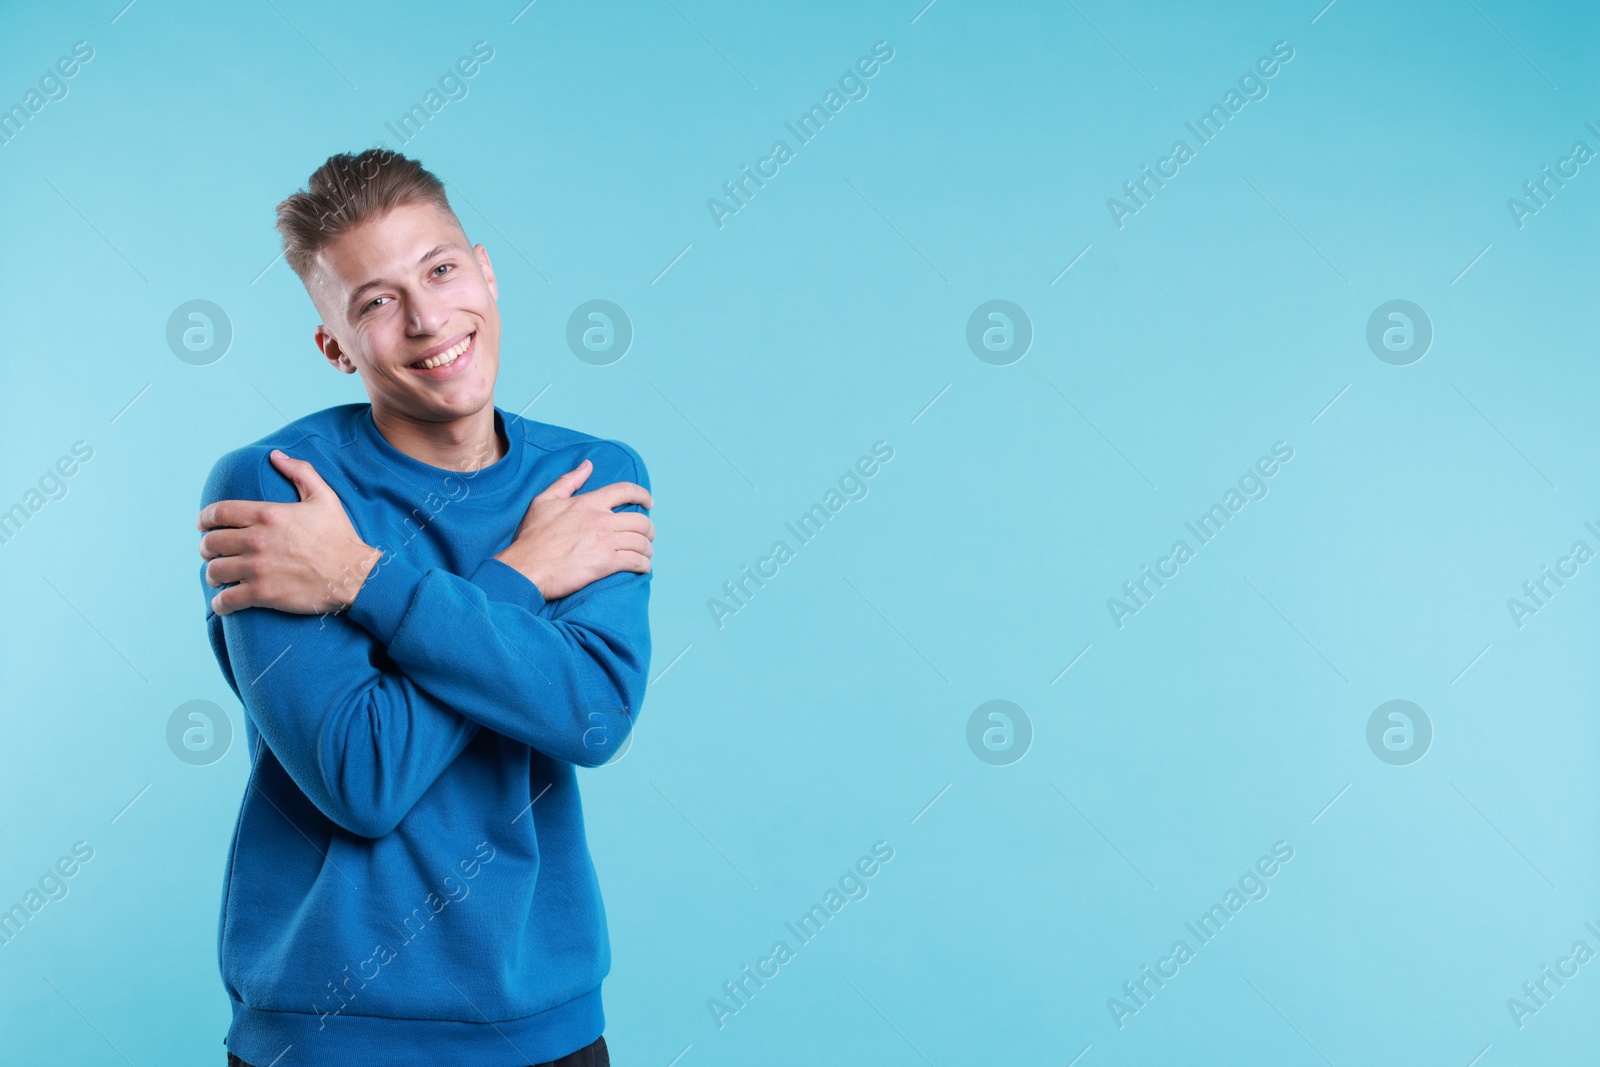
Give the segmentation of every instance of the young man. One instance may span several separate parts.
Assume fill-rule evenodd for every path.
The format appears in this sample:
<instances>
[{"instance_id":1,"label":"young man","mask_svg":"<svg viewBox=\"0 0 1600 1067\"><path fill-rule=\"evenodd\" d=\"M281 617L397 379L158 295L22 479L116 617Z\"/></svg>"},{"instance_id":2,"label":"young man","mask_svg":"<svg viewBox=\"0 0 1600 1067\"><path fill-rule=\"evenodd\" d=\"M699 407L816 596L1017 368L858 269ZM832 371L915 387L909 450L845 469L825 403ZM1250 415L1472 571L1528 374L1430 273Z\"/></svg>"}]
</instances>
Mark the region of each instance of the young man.
<instances>
[{"instance_id":1,"label":"young man","mask_svg":"<svg viewBox=\"0 0 1600 1067\"><path fill-rule=\"evenodd\" d=\"M607 1065L600 986L611 962L603 906L585 835L574 765L596 766L615 754L632 729L646 686L650 647L647 612L653 534L646 467L630 446L509 415L493 404L500 340L496 277L483 245L471 246L437 179L414 161L385 150L332 156L277 212L286 255L322 319L313 340L335 369L359 375L371 402L326 408L221 458L209 474L199 519L209 638L225 677L244 705L251 772L227 863L219 936L220 969L233 1006L228 1064L285 1067L362 1064L494 1067Z\"/></svg>"}]
</instances>

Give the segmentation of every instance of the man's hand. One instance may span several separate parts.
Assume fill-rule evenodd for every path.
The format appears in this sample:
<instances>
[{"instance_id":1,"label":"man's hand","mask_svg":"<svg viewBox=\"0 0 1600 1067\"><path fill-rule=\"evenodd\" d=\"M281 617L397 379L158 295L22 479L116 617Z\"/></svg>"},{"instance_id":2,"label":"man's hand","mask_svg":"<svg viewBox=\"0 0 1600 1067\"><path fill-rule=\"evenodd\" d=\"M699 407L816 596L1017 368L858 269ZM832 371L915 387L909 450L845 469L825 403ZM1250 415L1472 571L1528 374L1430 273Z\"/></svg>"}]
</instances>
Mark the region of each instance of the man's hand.
<instances>
[{"instance_id":1,"label":"man's hand","mask_svg":"<svg viewBox=\"0 0 1600 1067\"><path fill-rule=\"evenodd\" d=\"M633 482L615 482L579 496L572 496L593 470L588 459L531 500L512 544L494 556L531 580L547 601L561 598L592 582L620 571L649 572L655 527L648 517L639 512L615 512L611 509L630 504L653 507L650 491Z\"/></svg>"},{"instance_id":2,"label":"man's hand","mask_svg":"<svg viewBox=\"0 0 1600 1067\"><path fill-rule=\"evenodd\" d=\"M197 524L204 533L198 551L208 562L205 579L212 587L235 583L212 598L212 608L219 616L258 605L301 615L343 611L350 606L382 553L360 539L337 496L310 464L273 449L270 458L275 468L293 483L300 497L299 504L238 500L216 501L201 511Z\"/></svg>"}]
</instances>

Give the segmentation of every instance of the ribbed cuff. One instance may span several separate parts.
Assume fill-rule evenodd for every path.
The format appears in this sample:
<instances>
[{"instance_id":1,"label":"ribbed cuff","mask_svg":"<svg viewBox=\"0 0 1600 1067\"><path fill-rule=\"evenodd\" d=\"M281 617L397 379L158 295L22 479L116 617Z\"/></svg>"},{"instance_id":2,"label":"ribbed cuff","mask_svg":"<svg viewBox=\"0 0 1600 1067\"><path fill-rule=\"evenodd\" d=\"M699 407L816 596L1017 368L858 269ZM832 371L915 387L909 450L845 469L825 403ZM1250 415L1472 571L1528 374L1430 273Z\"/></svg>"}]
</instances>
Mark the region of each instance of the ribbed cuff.
<instances>
[{"instance_id":1,"label":"ribbed cuff","mask_svg":"<svg viewBox=\"0 0 1600 1067\"><path fill-rule=\"evenodd\" d=\"M536 584L516 569L496 558L490 557L481 564L468 579L492 599L522 606L537 613L547 602Z\"/></svg>"},{"instance_id":2,"label":"ribbed cuff","mask_svg":"<svg viewBox=\"0 0 1600 1067\"><path fill-rule=\"evenodd\" d=\"M392 643L424 575L422 571L402 560L390 550L369 574L347 613L351 619L374 636L386 647Z\"/></svg>"}]
</instances>

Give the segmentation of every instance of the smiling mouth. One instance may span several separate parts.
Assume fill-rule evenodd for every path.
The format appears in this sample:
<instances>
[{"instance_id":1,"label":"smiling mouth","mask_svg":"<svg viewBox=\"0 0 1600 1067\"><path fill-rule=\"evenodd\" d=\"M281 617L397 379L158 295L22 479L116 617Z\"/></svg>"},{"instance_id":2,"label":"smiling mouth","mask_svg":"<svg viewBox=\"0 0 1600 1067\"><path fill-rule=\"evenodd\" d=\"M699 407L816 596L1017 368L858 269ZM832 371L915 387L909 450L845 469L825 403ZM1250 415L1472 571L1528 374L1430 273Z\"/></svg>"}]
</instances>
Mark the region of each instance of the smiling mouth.
<instances>
[{"instance_id":1,"label":"smiling mouth","mask_svg":"<svg viewBox=\"0 0 1600 1067\"><path fill-rule=\"evenodd\" d=\"M475 336L474 332L469 334L455 345L438 355L411 363L409 367L420 370L428 370L448 366L455 362L470 346Z\"/></svg>"}]
</instances>

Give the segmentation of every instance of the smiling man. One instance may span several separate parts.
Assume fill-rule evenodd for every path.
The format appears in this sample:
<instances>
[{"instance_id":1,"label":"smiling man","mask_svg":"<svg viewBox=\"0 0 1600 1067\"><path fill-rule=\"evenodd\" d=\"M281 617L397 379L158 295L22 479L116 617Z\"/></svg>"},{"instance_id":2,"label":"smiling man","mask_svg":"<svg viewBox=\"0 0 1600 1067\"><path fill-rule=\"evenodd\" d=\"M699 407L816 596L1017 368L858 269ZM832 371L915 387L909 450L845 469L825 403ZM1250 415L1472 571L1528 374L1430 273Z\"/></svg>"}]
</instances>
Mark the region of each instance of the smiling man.
<instances>
[{"instance_id":1,"label":"smiling man","mask_svg":"<svg viewBox=\"0 0 1600 1067\"><path fill-rule=\"evenodd\" d=\"M333 156L277 209L286 255L322 319L313 340L334 369L358 375L370 401L320 410L220 459L206 481L199 520L209 639L226 679L244 705L251 771L225 873L218 956L234 1019L225 1040L230 1067L374 1064L443 1067L591 1066L608 1064L600 986L611 965L604 910L585 835L575 768L606 762L630 734L644 694L650 651L647 611L653 535L646 468L630 446L508 414L493 404L501 341L497 283L486 249L470 244L438 180L415 161L385 150Z\"/></svg>"}]
</instances>

